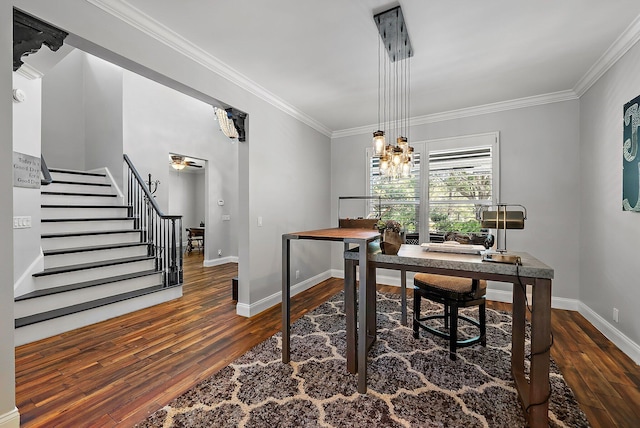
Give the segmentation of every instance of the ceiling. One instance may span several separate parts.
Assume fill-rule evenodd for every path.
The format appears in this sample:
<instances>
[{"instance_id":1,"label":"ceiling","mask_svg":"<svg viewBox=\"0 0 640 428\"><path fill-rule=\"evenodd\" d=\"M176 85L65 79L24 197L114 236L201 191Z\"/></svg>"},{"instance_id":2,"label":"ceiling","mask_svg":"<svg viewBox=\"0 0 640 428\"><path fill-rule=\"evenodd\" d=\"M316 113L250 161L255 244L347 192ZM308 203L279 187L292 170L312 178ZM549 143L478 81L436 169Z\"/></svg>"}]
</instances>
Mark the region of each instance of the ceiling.
<instances>
[{"instance_id":1,"label":"ceiling","mask_svg":"<svg viewBox=\"0 0 640 428\"><path fill-rule=\"evenodd\" d=\"M555 93L574 99L588 88L595 69L603 66L613 50L628 49L631 40L635 43L639 30L640 0L536 0L532 1L494 0L402 0L401 4L415 54L411 61L411 116L419 117L484 105ZM134 25L138 24L166 39L178 40L188 55L205 55L211 60L222 61L230 73L251 84L257 92L314 123L327 134L365 126L373 127L377 120L377 65L378 33L372 15L398 3L382 0L333 0L311 1L289 0L237 0L231 1L185 0L179 2L150 0L121 0L117 5ZM93 4L106 9L107 0L89 0Z\"/></svg>"}]
</instances>

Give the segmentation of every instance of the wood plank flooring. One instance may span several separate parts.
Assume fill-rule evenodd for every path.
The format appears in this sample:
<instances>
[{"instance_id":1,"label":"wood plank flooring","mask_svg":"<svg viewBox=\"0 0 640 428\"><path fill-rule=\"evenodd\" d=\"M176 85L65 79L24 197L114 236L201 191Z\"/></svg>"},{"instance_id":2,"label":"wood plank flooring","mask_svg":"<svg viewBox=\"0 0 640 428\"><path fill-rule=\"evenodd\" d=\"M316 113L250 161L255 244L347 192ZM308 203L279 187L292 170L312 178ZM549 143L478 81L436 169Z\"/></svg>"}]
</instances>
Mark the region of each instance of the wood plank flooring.
<instances>
[{"instance_id":1,"label":"wood plank flooring","mask_svg":"<svg viewBox=\"0 0 640 428\"><path fill-rule=\"evenodd\" d=\"M231 278L238 274L235 263L204 269L201 254L192 253L185 258L185 275L184 296L180 299L16 348L16 399L23 427L130 427L198 382L219 370L252 347L280 330L280 307L275 307L250 319L235 315L235 304L231 299ZM640 369L577 312L553 310L552 321L555 341L552 353L593 427L640 427ZM292 319L297 319L342 289L342 280L330 279L292 299ZM508 304L491 302L489 306L504 310L511 310ZM380 286L383 291L398 292L399 288Z\"/></svg>"}]
</instances>

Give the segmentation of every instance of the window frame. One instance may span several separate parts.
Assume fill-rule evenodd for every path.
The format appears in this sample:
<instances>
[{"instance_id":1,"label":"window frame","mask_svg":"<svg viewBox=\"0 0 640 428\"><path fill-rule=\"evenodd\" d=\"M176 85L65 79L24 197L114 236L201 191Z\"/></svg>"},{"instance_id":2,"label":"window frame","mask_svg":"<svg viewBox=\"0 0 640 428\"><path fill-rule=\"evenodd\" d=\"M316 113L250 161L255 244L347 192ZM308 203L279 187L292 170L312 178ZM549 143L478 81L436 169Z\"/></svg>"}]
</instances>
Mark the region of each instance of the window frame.
<instances>
[{"instance_id":1,"label":"window frame","mask_svg":"<svg viewBox=\"0 0 640 428\"><path fill-rule=\"evenodd\" d=\"M420 176L418 181L419 207L418 219L419 223L418 230L421 242L428 242L429 232L429 216L430 208L428 180L429 176L429 155L431 151L463 149L491 146L492 166L492 193L491 204L496 205L500 199L500 136L499 131L466 135L422 141L411 144L414 148L415 152L420 154ZM365 168L366 196L371 196L371 159L373 152L371 147L367 147L364 155Z\"/></svg>"}]
</instances>

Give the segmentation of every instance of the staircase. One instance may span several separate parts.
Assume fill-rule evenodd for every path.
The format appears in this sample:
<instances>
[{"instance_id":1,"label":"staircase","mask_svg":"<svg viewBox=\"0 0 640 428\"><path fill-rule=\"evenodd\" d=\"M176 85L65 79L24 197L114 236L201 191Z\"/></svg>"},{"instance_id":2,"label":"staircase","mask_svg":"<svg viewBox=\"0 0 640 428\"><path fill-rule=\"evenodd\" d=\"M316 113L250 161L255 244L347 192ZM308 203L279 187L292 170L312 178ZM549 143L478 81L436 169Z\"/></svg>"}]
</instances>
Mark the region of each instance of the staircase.
<instances>
[{"instance_id":1,"label":"staircase","mask_svg":"<svg viewBox=\"0 0 640 428\"><path fill-rule=\"evenodd\" d=\"M50 169L53 183L41 189L41 243L44 259L44 270L34 274L35 291L16 297L14 308L17 343L26 343L153 305L181 296L181 287L166 283L161 264L157 261L156 245L148 239L148 232L140 227L147 224L134 216L132 206L123 205L106 174L57 169Z\"/></svg>"}]
</instances>

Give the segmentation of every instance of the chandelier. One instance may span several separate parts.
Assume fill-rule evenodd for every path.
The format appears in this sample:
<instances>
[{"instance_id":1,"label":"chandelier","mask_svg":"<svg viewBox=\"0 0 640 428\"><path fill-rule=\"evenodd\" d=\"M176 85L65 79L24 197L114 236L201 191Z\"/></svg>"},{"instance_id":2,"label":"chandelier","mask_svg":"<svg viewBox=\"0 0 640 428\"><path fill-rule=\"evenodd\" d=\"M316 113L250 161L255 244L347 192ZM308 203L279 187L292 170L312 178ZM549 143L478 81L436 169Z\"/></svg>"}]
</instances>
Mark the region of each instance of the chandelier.
<instances>
[{"instance_id":1,"label":"chandelier","mask_svg":"<svg viewBox=\"0 0 640 428\"><path fill-rule=\"evenodd\" d=\"M239 135L233 121L226 110L214 106L214 112L218 121L220 128L224 135L231 139L238 139Z\"/></svg>"},{"instance_id":2,"label":"chandelier","mask_svg":"<svg viewBox=\"0 0 640 428\"><path fill-rule=\"evenodd\" d=\"M401 7L398 6L373 16L380 35L378 46L378 129L373 134L373 155L379 158L379 168L382 175L391 179L410 176L413 163L413 155L414 149L409 145L410 75L410 59L413 54ZM394 141L387 144L385 135L395 135Z\"/></svg>"}]
</instances>

